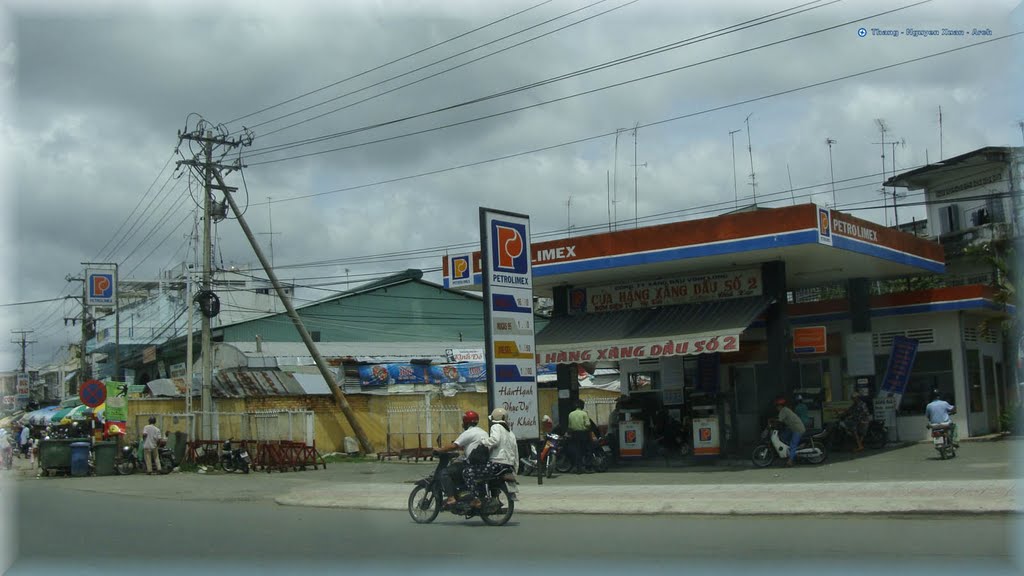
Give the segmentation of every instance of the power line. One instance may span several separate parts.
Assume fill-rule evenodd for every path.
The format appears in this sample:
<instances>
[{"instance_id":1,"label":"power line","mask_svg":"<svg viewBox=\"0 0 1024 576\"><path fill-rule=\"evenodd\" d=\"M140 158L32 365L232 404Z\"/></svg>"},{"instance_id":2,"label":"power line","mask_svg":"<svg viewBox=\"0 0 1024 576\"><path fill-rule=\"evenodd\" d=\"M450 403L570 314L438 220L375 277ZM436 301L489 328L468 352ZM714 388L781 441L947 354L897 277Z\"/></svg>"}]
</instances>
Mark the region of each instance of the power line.
<instances>
[{"instance_id":1,"label":"power line","mask_svg":"<svg viewBox=\"0 0 1024 576\"><path fill-rule=\"evenodd\" d=\"M597 0L597 1L577 9L562 14L556 17L517 31L513 33L471 48L404 73L393 76L364 87L270 120L256 124L251 128L256 128L303 112L406 76L477 50L558 20L603 3L608 0ZM637 0L633 0L627 3L569 25L531 39L491 53L481 57L453 67L404 85L370 97L355 103L320 114L290 125L268 132L265 136L289 129L316 119L384 95L445 73L548 35L563 29L583 22L636 2Z\"/></svg>"},{"instance_id":2,"label":"power line","mask_svg":"<svg viewBox=\"0 0 1024 576\"><path fill-rule=\"evenodd\" d=\"M975 43L899 62L785 90L694 112L639 125L639 129L673 122L706 114L798 92L825 85L905 65L1003 40L1023 34L1023 31L1014 33ZM492 158L400 177L326 191L278 199L272 202L285 202L328 195L367 188L425 177L492 163L600 139L615 136L613 131Z\"/></svg>"},{"instance_id":3,"label":"power line","mask_svg":"<svg viewBox=\"0 0 1024 576\"><path fill-rule=\"evenodd\" d=\"M322 91L389 66L459 39L500 23L547 4L554 0L546 0L527 8L452 37L401 57L324 86L289 99L228 121L224 124L230 124L290 103L305 97Z\"/></svg>"},{"instance_id":4,"label":"power line","mask_svg":"<svg viewBox=\"0 0 1024 576\"><path fill-rule=\"evenodd\" d=\"M10 303L4 304L0 304L0 307L10 307L15 306L30 305L42 303L63 301L67 299L67 296L61 296L52 298L31 301Z\"/></svg>"},{"instance_id":5,"label":"power line","mask_svg":"<svg viewBox=\"0 0 1024 576\"><path fill-rule=\"evenodd\" d=\"M823 0L815 0L807 3L678 41L546 79L418 114L345 131L252 150L245 156L248 158L305 145L324 141L382 127L494 99L606 69L698 43L772 22L811 10L819 9L843 0L834 0L821 6L805 7ZM498 51L507 50L541 37L542 35ZM373 98L368 98L337 109L336 111L364 102ZM570 26L607 13L607 11L569 25ZM410 83L391 90L396 90L412 84ZM613 10L626 6L626 4L612 9ZM306 120L318 119L321 115ZM473 60L459 66L477 61ZM548 33L558 32L561 28ZM440 74L455 68L449 68ZM266 135L280 131L276 130ZM804 8L796 12L791 11ZM542 105L550 102L533 105ZM697 63L690 66L703 64ZM389 93L385 92L377 96Z\"/></svg>"}]
</instances>

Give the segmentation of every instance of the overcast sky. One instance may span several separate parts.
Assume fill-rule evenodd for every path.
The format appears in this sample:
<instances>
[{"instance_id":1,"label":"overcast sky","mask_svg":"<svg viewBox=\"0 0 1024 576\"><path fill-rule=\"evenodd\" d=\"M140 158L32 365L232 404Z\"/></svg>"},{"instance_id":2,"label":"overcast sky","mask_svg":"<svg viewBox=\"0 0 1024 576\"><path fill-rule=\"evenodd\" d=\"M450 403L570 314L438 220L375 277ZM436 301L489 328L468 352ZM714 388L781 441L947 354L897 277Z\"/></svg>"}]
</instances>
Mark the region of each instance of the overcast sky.
<instances>
[{"instance_id":1,"label":"overcast sky","mask_svg":"<svg viewBox=\"0 0 1024 576\"><path fill-rule=\"evenodd\" d=\"M1016 38L715 111L711 109L783 92L1024 30L1019 2L941 0L668 74L486 120L358 148L297 158L293 156L397 136L587 91L827 28L913 2L811 2L812 10L545 86L371 130L262 155L260 149L402 118L559 76L745 22L804 2L608 0L565 17L595 0L267 2L85 2L88 8L12 0L0 11L0 160L4 278L0 285L0 305L48 299L81 292L66 276L81 276L84 261L117 262L125 279L154 279L165 269L193 259L188 243L195 207L186 177L173 179L178 130L195 127L196 115L221 124L363 72L527 8L531 10L399 62L227 125L233 131L248 125L255 134L242 180L237 172L227 176L265 248L273 225L274 258L283 279L305 285L344 280L347 267L353 284L404 268L438 269L444 246L478 242L478 206L528 213L540 240L566 234L566 227L609 227L607 174L616 172L613 135L478 166L347 191L343 189L450 168L688 115L638 130L636 148L638 195L634 187L634 135L620 134L615 191L618 227L710 216L736 204L730 131L734 131L739 205L752 204L747 115L759 206L778 206L807 201L832 204L827 137L836 141L832 148L838 208L883 224L879 118L888 122L898 171L989 145L1021 145L1021 41ZM21 348L7 342L10 330L32 330L28 364L38 367L60 358L78 334L62 320L79 314L76 300L2 307L0 369L15 369ZM217 224L216 262L225 266L257 263L235 219ZM416 84L272 134L276 130L618 7L614 10ZM286 118L279 117L420 68L507 35L507 39ZM905 29L940 29L966 29L967 37L908 37ZM900 207L900 221L924 217L922 207ZM360 261L309 267L284 267L358 257ZM900 37L875 35L871 28L901 30ZM299 296L321 298L330 292L306 290ZM886 147L886 172L892 171L892 147ZM991 30L991 36L969 36L974 28ZM439 248L424 254L402 254L422 248Z\"/></svg>"}]
</instances>

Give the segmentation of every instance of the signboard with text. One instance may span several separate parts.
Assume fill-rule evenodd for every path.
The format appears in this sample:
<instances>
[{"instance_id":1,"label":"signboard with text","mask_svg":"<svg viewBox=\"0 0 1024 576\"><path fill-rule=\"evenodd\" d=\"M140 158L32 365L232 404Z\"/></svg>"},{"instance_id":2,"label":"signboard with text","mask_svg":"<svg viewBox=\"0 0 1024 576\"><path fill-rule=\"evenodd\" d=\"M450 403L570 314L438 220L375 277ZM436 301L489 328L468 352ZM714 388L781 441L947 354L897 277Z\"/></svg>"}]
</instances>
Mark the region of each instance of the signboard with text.
<instances>
[{"instance_id":1,"label":"signboard with text","mask_svg":"<svg viewBox=\"0 0 1024 576\"><path fill-rule=\"evenodd\" d=\"M509 422L518 439L535 439L538 433L538 417L532 275L529 217L481 208L480 215L484 297L485 351L488 368L488 395L491 408L504 408L508 414Z\"/></svg>"},{"instance_id":2,"label":"signboard with text","mask_svg":"<svg viewBox=\"0 0 1024 576\"><path fill-rule=\"evenodd\" d=\"M692 335L670 339L631 340L622 342L605 342L583 343L578 345L560 344L557 351L539 353L537 361L541 364L558 364L603 361L617 361L625 359L637 359L697 355L706 353L739 351L741 327L733 332L714 334Z\"/></svg>"},{"instance_id":3,"label":"signboard with text","mask_svg":"<svg viewBox=\"0 0 1024 576\"><path fill-rule=\"evenodd\" d=\"M86 306L111 306L115 304L116 298L116 277L114 271L110 270L86 270Z\"/></svg>"},{"instance_id":4,"label":"signboard with text","mask_svg":"<svg viewBox=\"0 0 1024 576\"><path fill-rule=\"evenodd\" d=\"M106 384L107 392L104 413L105 419L110 421L123 422L127 421L127 410L128 384L123 382L107 381Z\"/></svg>"},{"instance_id":5,"label":"signboard with text","mask_svg":"<svg viewBox=\"0 0 1024 576\"><path fill-rule=\"evenodd\" d=\"M892 348L884 378L880 386L878 396L886 396L892 393L897 399L897 407L910 378L918 346L918 340L896 335L893 340Z\"/></svg>"},{"instance_id":6,"label":"signboard with text","mask_svg":"<svg viewBox=\"0 0 1024 576\"><path fill-rule=\"evenodd\" d=\"M473 284L473 268L472 253L466 253L464 254L454 255L449 258L450 274L450 282L449 287L456 288Z\"/></svg>"},{"instance_id":7,"label":"signboard with text","mask_svg":"<svg viewBox=\"0 0 1024 576\"><path fill-rule=\"evenodd\" d=\"M793 328L792 334L793 340L793 350L795 354L824 354L827 350L827 335L825 326L812 326L810 327L801 327Z\"/></svg>"},{"instance_id":8,"label":"signboard with text","mask_svg":"<svg viewBox=\"0 0 1024 576\"><path fill-rule=\"evenodd\" d=\"M747 297L762 294L761 271L756 269L751 269L646 281L624 284L573 289L570 295L570 313L590 313L618 311Z\"/></svg>"}]
</instances>

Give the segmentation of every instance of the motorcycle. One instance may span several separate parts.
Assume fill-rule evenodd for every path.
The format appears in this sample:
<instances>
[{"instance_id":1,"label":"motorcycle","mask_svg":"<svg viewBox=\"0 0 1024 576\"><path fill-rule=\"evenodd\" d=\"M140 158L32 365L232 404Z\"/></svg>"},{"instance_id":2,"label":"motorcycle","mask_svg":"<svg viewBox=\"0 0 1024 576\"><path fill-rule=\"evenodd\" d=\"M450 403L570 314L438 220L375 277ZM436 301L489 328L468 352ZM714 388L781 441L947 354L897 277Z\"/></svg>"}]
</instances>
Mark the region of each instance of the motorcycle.
<instances>
[{"instance_id":1,"label":"motorcycle","mask_svg":"<svg viewBox=\"0 0 1024 576\"><path fill-rule=\"evenodd\" d=\"M249 473L251 466L250 456L245 448L235 449L232 448L233 438L223 443L220 455L220 463L223 470L229 473L239 470L246 474Z\"/></svg>"},{"instance_id":2,"label":"motorcycle","mask_svg":"<svg viewBox=\"0 0 1024 576\"><path fill-rule=\"evenodd\" d=\"M931 435L934 447L939 453L940 459L944 460L956 456L956 445L953 440L951 424L928 424L927 427L931 429Z\"/></svg>"},{"instance_id":3,"label":"motorcycle","mask_svg":"<svg viewBox=\"0 0 1024 576\"><path fill-rule=\"evenodd\" d=\"M179 463L176 462L174 456L173 451L167 447L166 440L162 439L158 442L158 449L157 453L160 463L160 474L169 474Z\"/></svg>"},{"instance_id":4,"label":"motorcycle","mask_svg":"<svg viewBox=\"0 0 1024 576\"><path fill-rule=\"evenodd\" d=\"M752 453L752 462L757 467L762 468L772 465L776 459L787 460L789 455L789 445L781 440L779 429L780 424L776 423L768 423L761 436L761 442L754 449ZM821 464L827 457L827 452L822 440L823 433L815 435L809 435L802 438L797 450L795 460L807 462L813 464Z\"/></svg>"},{"instance_id":5,"label":"motorcycle","mask_svg":"<svg viewBox=\"0 0 1024 576\"><path fill-rule=\"evenodd\" d=\"M482 504L480 508L471 507L472 495L463 487L458 488L458 501L448 509L453 514L469 519L475 516L480 516L484 523L493 526L502 526L511 519L518 496L518 484L514 473L509 472L485 480L486 496L481 499ZM433 522L441 511L444 499L441 475L456 455L449 453L433 452L438 463L433 472L427 476L417 481L408 499L408 511L411 517L416 523L423 524Z\"/></svg>"},{"instance_id":6,"label":"motorcycle","mask_svg":"<svg viewBox=\"0 0 1024 576\"><path fill-rule=\"evenodd\" d=\"M118 460L115 463L115 472L119 475L130 475L140 468L141 464L136 456L135 451L131 445L126 445L121 448L121 453Z\"/></svg>"},{"instance_id":7,"label":"motorcycle","mask_svg":"<svg viewBox=\"0 0 1024 576\"><path fill-rule=\"evenodd\" d=\"M558 460L560 435L549 433L544 435L544 442L538 455L537 444L530 444L530 455L520 459L520 472L524 475L531 476L538 467L543 459L546 477L551 478L556 470L556 463Z\"/></svg>"},{"instance_id":8,"label":"motorcycle","mask_svg":"<svg viewBox=\"0 0 1024 576\"><path fill-rule=\"evenodd\" d=\"M583 464L585 468L589 468L597 472L604 472L608 470L609 465L612 460L612 451L610 445L610 435L606 435L591 442L589 447L583 459ZM568 473L572 470L574 465L572 452L576 449L574 445L570 443L568 450L560 451L555 462L556 470L560 473Z\"/></svg>"},{"instance_id":9,"label":"motorcycle","mask_svg":"<svg viewBox=\"0 0 1024 576\"><path fill-rule=\"evenodd\" d=\"M851 450L856 444L855 438L850 428L852 424L848 424L841 420L837 420L828 424L820 436L825 441L831 450ZM883 422L876 420L871 420L868 424L862 440L864 446L871 449L882 449L888 441L888 428Z\"/></svg>"}]
</instances>

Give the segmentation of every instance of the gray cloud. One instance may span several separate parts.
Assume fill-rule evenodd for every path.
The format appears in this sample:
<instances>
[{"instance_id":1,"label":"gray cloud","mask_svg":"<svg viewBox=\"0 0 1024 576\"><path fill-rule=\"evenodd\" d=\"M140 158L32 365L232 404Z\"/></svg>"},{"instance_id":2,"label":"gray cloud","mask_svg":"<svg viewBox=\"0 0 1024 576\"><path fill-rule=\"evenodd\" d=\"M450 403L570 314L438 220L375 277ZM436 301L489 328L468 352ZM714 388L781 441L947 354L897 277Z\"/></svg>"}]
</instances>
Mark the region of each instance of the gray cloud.
<instances>
[{"instance_id":1,"label":"gray cloud","mask_svg":"<svg viewBox=\"0 0 1024 576\"><path fill-rule=\"evenodd\" d=\"M193 204L183 180L142 197L167 159L190 111L220 123L341 79L528 6L528 2L227 3L212 12L205 3L89 3L88 8L15 1L0 53L11 98L0 121L4 162L14 173L5 189L9 254L19 274L1 292L6 303L50 297L78 289L63 278L81 272L80 263L108 253L137 279L150 278L185 258ZM565 230L569 196L573 226L607 226L607 174L613 170L613 137L485 165L401 182L291 201L284 200L483 160L716 107L942 50L973 40L941 38L858 38L855 24L838 30L618 88L456 128L299 160L250 167L246 170L247 218L266 248L273 214L274 256L284 278L350 275L361 280L391 269L439 267L437 256L393 258L323 267L287 268L290 264L333 260L477 241L476 209L482 204L529 213L535 232ZM639 198L633 197L633 135L620 135L616 208L623 225L632 225L634 201L641 216L696 209L714 202L729 207L734 199L730 130L742 129L749 113L759 200L770 205L790 204L789 172L796 188L820 183L813 200L830 203L827 138L832 137L836 179L868 175L881 170L874 118L886 118L906 146L896 151L900 169L938 158L937 106L943 106L946 157L985 145L1016 144L1021 80L1010 72L1009 57L1022 44L1005 42L801 92L639 130L637 147ZM285 120L257 127L255 148L313 137L420 112L547 78L706 32L797 4L780 2L689 3L646 0L406 89L270 136L269 131L440 69L429 69ZM611 69L414 121L259 158L281 157L396 135L525 105L688 64L892 8L891 2L843 3ZM231 125L249 126L417 67L588 3L583 0L558 0L523 15L414 58ZM1008 17L1017 2L995 1L971 4L942 0L863 24L867 27L986 27L1001 35L1021 26ZM58 321L65 313L58 304L17 308L7 320L12 326L40 331L32 359L41 365L75 335ZM235 221L218 224L217 259L227 265L256 263ZM851 182L865 186L836 193L840 205L862 202L881 207L880 177ZM749 203L747 133L739 132L735 141L740 203ZM451 65L616 5L614 0L446 64ZM143 197L133 237L101 250ZM920 208L905 208L899 217L923 217ZM14 348L3 349L0 359L12 367ZM881 209L856 214L884 222ZM306 291L302 297L324 297L324 291Z\"/></svg>"}]
</instances>

